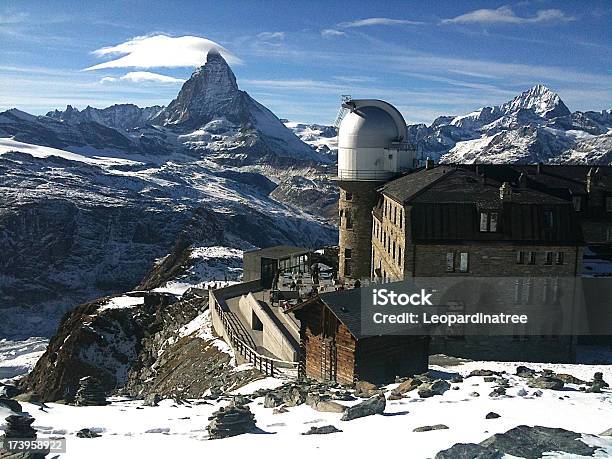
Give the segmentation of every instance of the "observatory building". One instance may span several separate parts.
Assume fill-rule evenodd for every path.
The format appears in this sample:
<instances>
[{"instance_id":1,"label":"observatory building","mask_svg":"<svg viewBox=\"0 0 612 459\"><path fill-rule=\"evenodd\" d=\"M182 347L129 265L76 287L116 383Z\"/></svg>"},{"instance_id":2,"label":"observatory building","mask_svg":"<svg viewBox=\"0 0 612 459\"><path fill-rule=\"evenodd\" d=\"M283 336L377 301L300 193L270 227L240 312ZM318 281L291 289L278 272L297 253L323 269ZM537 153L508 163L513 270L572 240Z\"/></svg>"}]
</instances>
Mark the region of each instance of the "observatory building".
<instances>
[{"instance_id":1,"label":"observatory building","mask_svg":"<svg viewBox=\"0 0 612 459\"><path fill-rule=\"evenodd\" d=\"M416 154L405 141L406 135L406 123L400 112L387 102L373 99L362 99L354 100L346 98L343 103L340 117L338 139L338 183L340 188L339 211L339 277L357 279L370 277L371 264L372 210L378 199L377 189L389 180L414 167Z\"/></svg>"}]
</instances>

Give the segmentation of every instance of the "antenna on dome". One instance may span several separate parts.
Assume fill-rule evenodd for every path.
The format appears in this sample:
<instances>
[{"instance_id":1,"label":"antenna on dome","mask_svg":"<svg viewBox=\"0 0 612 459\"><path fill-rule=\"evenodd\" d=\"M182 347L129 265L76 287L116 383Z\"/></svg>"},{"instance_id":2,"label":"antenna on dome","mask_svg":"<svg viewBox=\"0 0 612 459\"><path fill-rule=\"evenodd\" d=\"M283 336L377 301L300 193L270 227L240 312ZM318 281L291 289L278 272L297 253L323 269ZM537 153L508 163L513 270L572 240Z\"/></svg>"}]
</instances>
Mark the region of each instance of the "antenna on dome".
<instances>
[{"instance_id":1,"label":"antenna on dome","mask_svg":"<svg viewBox=\"0 0 612 459\"><path fill-rule=\"evenodd\" d=\"M348 105L352 100L352 95L341 95L341 107L339 110L334 123L334 128L338 129L342 120L350 110Z\"/></svg>"}]
</instances>

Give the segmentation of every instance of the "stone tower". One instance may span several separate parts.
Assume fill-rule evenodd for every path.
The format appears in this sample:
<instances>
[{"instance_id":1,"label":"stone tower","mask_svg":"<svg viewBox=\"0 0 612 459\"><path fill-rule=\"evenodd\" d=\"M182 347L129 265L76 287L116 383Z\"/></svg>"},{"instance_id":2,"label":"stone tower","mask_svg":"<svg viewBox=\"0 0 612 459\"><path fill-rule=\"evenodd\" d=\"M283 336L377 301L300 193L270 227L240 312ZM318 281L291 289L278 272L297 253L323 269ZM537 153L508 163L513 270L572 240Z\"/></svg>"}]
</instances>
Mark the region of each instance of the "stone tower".
<instances>
[{"instance_id":1,"label":"stone tower","mask_svg":"<svg viewBox=\"0 0 612 459\"><path fill-rule=\"evenodd\" d=\"M404 141L406 136L406 124L401 114L396 108L384 101L369 99L347 100L343 104L346 114L339 125L338 148L338 184L340 188L339 211L340 216L339 239L339 277L351 279L370 279L371 266L372 210L378 199L378 187L401 172L409 170L414 166L415 154Z\"/></svg>"}]
</instances>

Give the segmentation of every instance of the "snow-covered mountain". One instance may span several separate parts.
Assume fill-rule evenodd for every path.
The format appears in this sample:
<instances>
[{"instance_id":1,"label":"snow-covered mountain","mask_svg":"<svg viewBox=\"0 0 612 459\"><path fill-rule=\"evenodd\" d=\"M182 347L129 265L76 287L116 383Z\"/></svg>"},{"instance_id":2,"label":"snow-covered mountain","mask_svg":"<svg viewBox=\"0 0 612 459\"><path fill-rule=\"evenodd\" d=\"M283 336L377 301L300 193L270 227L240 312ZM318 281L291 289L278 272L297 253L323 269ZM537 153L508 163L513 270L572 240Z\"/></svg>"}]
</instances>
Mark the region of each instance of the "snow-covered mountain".
<instances>
[{"instance_id":1,"label":"snow-covered mountain","mask_svg":"<svg viewBox=\"0 0 612 459\"><path fill-rule=\"evenodd\" d=\"M422 124L408 125L408 140L416 144L422 154L447 163L465 163L480 162L501 163L568 162L579 163L610 164L610 147L609 132L612 127L612 110L579 112L572 113L557 94L542 85L537 85L501 105L481 108L469 114L460 116L440 116L429 126Z\"/></svg>"},{"instance_id":2,"label":"snow-covered mountain","mask_svg":"<svg viewBox=\"0 0 612 459\"><path fill-rule=\"evenodd\" d=\"M326 155L335 160L337 157L338 140L337 135L337 130L333 125L309 124L295 122L284 119L282 121L286 127L292 130L296 136L322 154Z\"/></svg>"},{"instance_id":3,"label":"snow-covered mountain","mask_svg":"<svg viewBox=\"0 0 612 459\"><path fill-rule=\"evenodd\" d=\"M291 244L317 247L335 241L337 230L319 215L311 214L313 201L328 203L327 195L334 196L334 186L326 178L330 160L300 140L275 115L238 88L234 74L220 54L212 52L204 65L196 70L169 106L141 108L128 104L99 109L89 107L80 111L69 106L65 111L52 111L46 116L34 116L13 108L0 114L0 245L3 255L0 265L0 338L51 334L64 310L102 295L133 289L157 260L168 254L187 229L197 247L218 246L241 250L278 244ZM302 182L294 177L301 177L310 184L307 195L296 189ZM283 192L272 194L281 185Z\"/></svg>"}]
</instances>

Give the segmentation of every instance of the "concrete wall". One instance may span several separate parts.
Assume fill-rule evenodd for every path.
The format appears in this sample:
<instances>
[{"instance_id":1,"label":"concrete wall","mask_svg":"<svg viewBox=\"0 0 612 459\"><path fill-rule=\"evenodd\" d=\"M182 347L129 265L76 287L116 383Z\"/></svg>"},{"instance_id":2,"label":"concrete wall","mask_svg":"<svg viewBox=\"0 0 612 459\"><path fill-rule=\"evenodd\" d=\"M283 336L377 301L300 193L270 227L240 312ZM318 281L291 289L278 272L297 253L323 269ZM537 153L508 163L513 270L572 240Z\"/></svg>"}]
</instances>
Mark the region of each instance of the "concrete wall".
<instances>
[{"instance_id":1,"label":"concrete wall","mask_svg":"<svg viewBox=\"0 0 612 459\"><path fill-rule=\"evenodd\" d=\"M271 315L271 311L266 311L262 304L250 293L240 297L239 304L239 310L252 330L253 325L252 316L254 312L263 324L263 347L281 360L298 361L299 357L299 345L287 335L288 331L282 330L277 321L279 320Z\"/></svg>"}]
</instances>

